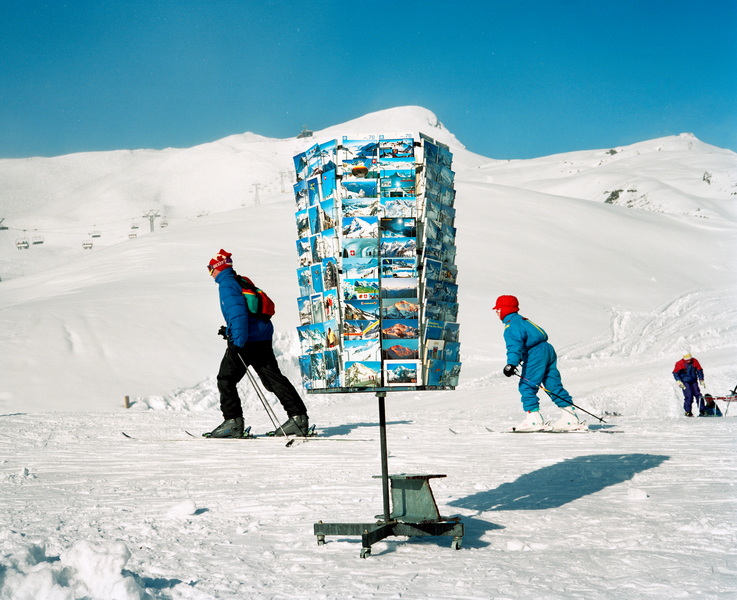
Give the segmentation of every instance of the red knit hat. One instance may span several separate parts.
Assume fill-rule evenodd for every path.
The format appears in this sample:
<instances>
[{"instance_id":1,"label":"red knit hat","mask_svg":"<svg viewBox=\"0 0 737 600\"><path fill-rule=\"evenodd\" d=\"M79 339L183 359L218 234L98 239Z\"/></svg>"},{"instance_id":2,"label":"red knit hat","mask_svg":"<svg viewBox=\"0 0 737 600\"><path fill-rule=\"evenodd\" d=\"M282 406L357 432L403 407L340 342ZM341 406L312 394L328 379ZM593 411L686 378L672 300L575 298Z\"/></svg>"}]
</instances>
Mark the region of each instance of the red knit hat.
<instances>
[{"instance_id":1,"label":"red knit hat","mask_svg":"<svg viewBox=\"0 0 737 600\"><path fill-rule=\"evenodd\" d=\"M496 303L493 310L499 310L499 315L502 319L509 314L514 313L519 311L519 303L517 297L510 295L502 295L497 298Z\"/></svg>"},{"instance_id":2,"label":"red knit hat","mask_svg":"<svg viewBox=\"0 0 737 600\"><path fill-rule=\"evenodd\" d=\"M228 268L232 268L232 260L231 258L232 254L225 251L226 250L221 249L210 261L208 265L208 269L211 273L214 271L219 271Z\"/></svg>"}]
</instances>

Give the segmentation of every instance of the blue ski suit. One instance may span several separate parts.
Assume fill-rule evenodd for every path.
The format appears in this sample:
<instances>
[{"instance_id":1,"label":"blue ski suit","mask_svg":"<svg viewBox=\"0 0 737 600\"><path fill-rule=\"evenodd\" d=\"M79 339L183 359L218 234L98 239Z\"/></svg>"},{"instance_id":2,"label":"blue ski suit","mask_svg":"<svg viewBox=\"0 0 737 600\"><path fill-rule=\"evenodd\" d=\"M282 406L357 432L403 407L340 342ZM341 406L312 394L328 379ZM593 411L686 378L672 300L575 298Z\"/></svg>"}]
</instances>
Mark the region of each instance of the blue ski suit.
<instances>
[{"instance_id":1,"label":"blue ski suit","mask_svg":"<svg viewBox=\"0 0 737 600\"><path fill-rule=\"evenodd\" d=\"M504 332L507 354L507 363L516 366L522 363L522 368L519 389L524 410L529 412L539 410L538 389L542 386L548 391L552 401L559 407L569 407L572 403L572 398L562 385L561 377L557 367L557 356L553 346L549 343L547 334L543 329L514 311L502 319L505 326Z\"/></svg>"}]
</instances>

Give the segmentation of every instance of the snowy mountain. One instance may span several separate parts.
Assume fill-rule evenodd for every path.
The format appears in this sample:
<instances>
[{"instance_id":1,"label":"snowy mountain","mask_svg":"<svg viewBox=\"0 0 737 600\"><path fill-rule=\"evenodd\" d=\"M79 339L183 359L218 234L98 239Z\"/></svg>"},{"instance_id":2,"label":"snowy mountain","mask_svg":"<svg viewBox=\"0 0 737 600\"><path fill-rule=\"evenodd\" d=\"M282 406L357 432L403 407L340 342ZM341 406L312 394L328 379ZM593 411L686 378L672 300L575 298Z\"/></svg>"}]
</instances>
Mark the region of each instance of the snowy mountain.
<instances>
[{"instance_id":1,"label":"snowy mountain","mask_svg":"<svg viewBox=\"0 0 737 600\"><path fill-rule=\"evenodd\" d=\"M535 598L597 600L691 596L717 599L737 595L735 495L729 472L734 456L734 410L725 419L685 419L670 370L687 350L705 367L708 392L721 396L737 385L737 213L737 154L701 143L690 134L522 161L509 161L473 155L426 108L404 107L375 113L316 132L314 138L276 140L247 132L189 149L137 150L0 161L0 234L0 523L0 598L182 599L291 598ZM292 156L316 142L347 135L422 132L449 145L454 157L462 370L459 387L451 392L391 394L388 403L390 470L448 474L432 485L442 514L460 515L467 529L461 552L451 552L442 541L390 540L376 544L371 560L359 561L356 539L338 538L318 548L311 529L318 519L360 522L380 512L377 416L372 394L305 396L311 419L330 438L286 449L281 442L192 440L183 432L210 430L221 419L215 377L224 347L216 332L223 321L206 263L221 247L233 253L236 268L268 292L277 303L275 348L284 372L297 383L300 352L295 211ZM500 374L506 361L501 326L491 308L498 294L517 294L523 314L545 327L558 352L564 383L581 407L608 420L591 434L525 436L499 433L522 418L515 382ZM257 432L271 427L254 392L246 381L240 386L247 418ZM374 377L357 366L351 374L357 382ZM372 359L371 350L358 346L354 359ZM554 417L553 404L543 397L540 410ZM397 304L395 318L411 317Z\"/></svg>"},{"instance_id":2,"label":"snowy mountain","mask_svg":"<svg viewBox=\"0 0 737 600\"><path fill-rule=\"evenodd\" d=\"M165 395L212 379L221 349L216 333L221 319L204 265L221 246L233 252L237 266L278 299L275 323L291 373L296 374L296 267L292 156L317 141L344 135L358 140L363 133L423 131L452 147L457 183L457 236L464 384L475 388L488 379L487 366L504 362L499 329L488 310L499 293L514 293L521 298L523 312L545 324L560 352L593 370L603 366L593 358L634 335L640 339L625 356L613 350L611 355L635 362L661 361L660 372L683 348L720 354L735 344L734 259L737 192L737 155L709 146L686 134L617 148L579 152L523 161L493 160L469 153L426 108L406 107L375 113L316 133L314 138L275 140L248 133L187 149L137 150L0 161L0 214L11 229L0 231L1 366L6 376L0 388L0 406L10 410L114 408L126 396ZM15 241L41 235L44 243L18 251ZM639 337L642 328L658 330L645 342ZM162 215L151 224L141 216L153 212ZM707 317L711 327L699 329L694 322ZM136 239L128 239L134 221L139 226ZM82 248L82 241L94 241L91 251ZM39 370L53 377L28 377Z\"/></svg>"}]
</instances>

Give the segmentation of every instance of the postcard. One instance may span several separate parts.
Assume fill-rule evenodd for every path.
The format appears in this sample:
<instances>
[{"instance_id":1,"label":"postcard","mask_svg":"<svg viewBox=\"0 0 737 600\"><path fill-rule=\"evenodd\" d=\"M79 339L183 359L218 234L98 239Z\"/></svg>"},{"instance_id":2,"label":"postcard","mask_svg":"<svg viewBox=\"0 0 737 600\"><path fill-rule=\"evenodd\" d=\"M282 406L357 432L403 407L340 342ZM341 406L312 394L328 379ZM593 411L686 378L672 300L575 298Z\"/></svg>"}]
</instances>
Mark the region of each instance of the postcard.
<instances>
[{"instance_id":1,"label":"postcard","mask_svg":"<svg viewBox=\"0 0 737 600\"><path fill-rule=\"evenodd\" d=\"M425 362L425 377L427 386L438 387L442 386L446 365L445 361L439 360L431 359Z\"/></svg>"},{"instance_id":2,"label":"postcard","mask_svg":"<svg viewBox=\"0 0 737 600\"><path fill-rule=\"evenodd\" d=\"M305 296L310 294L314 292L312 285L311 266L305 266L297 269L297 274L298 284L300 292L300 296Z\"/></svg>"},{"instance_id":3,"label":"postcard","mask_svg":"<svg viewBox=\"0 0 737 600\"><path fill-rule=\"evenodd\" d=\"M343 316L344 320L366 320L371 321L379 319L379 313L380 305L379 300L351 300L343 303Z\"/></svg>"},{"instance_id":4,"label":"postcard","mask_svg":"<svg viewBox=\"0 0 737 600\"><path fill-rule=\"evenodd\" d=\"M403 257L399 258L381 258L381 276L384 278L402 278L417 277L418 274L416 257Z\"/></svg>"},{"instance_id":5,"label":"postcard","mask_svg":"<svg viewBox=\"0 0 737 600\"><path fill-rule=\"evenodd\" d=\"M378 278L378 265L379 259L374 256L372 257L353 257L343 258L342 264L343 270L343 277L347 279L356 279L367 278L371 279Z\"/></svg>"},{"instance_id":6,"label":"postcard","mask_svg":"<svg viewBox=\"0 0 737 600\"><path fill-rule=\"evenodd\" d=\"M311 234L310 222L307 209L296 211L295 218L297 226L297 237L302 238L307 236Z\"/></svg>"},{"instance_id":7,"label":"postcard","mask_svg":"<svg viewBox=\"0 0 737 600\"><path fill-rule=\"evenodd\" d=\"M424 360L444 360L444 347L446 343L444 340L427 340L424 345Z\"/></svg>"},{"instance_id":8,"label":"postcard","mask_svg":"<svg viewBox=\"0 0 737 600\"><path fill-rule=\"evenodd\" d=\"M409 217L385 217L380 219L380 230L382 238L417 238L417 232L416 219Z\"/></svg>"},{"instance_id":9,"label":"postcard","mask_svg":"<svg viewBox=\"0 0 737 600\"><path fill-rule=\"evenodd\" d=\"M375 179L342 179L340 182L341 197L344 199L378 198L378 184L379 180Z\"/></svg>"},{"instance_id":10,"label":"postcard","mask_svg":"<svg viewBox=\"0 0 737 600\"><path fill-rule=\"evenodd\" d=\"M330 200L335 200L337 195L336 192L337 188L336 171L332 169L331 171L324 173L320 176L321 186L321 190L320 190L323 201Z\"/></svg>"},{"instance_id":11,"label":"postcard","mask_svg":"<svg viewBox=\"0 0 737 600\"><path fill-rule=\"evenodd\" d=\"M417 215L417 198L413 196L408 196L406 197L383 197L380 202L383 215L387 217L413 217Z\"/></svg>"},{"instance_id":12,"label":"postcard","mask_svg":"<svg viewBox=\"0 0 737 600\"><path fill-rule=\"evenodd\" d=\"M425 340L439 340L444 339L442 335L443 331L444 322L428 319L425 324Z\"/></svg>"},{"instance_id":13,"label":"postcard","mask_svg":"<svg viewBox=\"0 0 737 600\"><path fill-rule=\"evenodd\" d=\"M312 324L322 323L325 319L323 307L323 302L322 293L315 293L310 296L312 313Z\"/></svg>"},{"instance_id":14,"label":"postcard","mask_svg":"<svg viewBox=\"0 0 737 600\"><path fill-rule=\"evenodd\" d=\"M402 359L400 360L411 359L419 359L419 339L415 338L411 339L394 339L382 340L381 345L381 353L382 359L387 360Z\"/></svg>"},{"instance_id":15,"label":"postcard","mask_svg":"<svg viewBox=\"0 0 737 600\"><path fill-rule=\"evenodd\" d=\"M379 326L380 322L379 320L345 320L343 323L342 335L344 339L356 340L377 339L379 338L380 328Z\"/></svg>"},{"instance_id":16,"label":"postcard","mask_svg":"<svg viewBox=\"0 0 737 600\"><path fill-rule=\"evenodd\" d=\"M389 360L384 362L384 380L387 386L417 386L421 384L421 365L419 361L415 360Z\"/></svg>"},{"instance_id":17,"label":"postcard","mask_svg":"<svg viewBox=\"0 0 737 600\"><path fill-rule=\"evenodd\" d=\"M379 279L342 279L342 285L343 299L347 301L350 300L367 300L379 298Z\"/></svg>"},{"instance_id":18,"label":"postcard","mask_svg":"<svg viewBox=\"0 0 737 600\"><path fill-rule=\"evenodd\" d=\"M376 139L351 140L344 137L341 142L342 151L343 151L346 158L376 158L378 155L378 145Z\"/></svg>"},{"instance_id":19,"label":"postcard","mask_svg":"<svg viewBox=\"0 0 737 600\"><path fill-rule=\"evenodd\" d=\"M402 298L400 299L381 299L381 319L418 319L420 306L418 298Z\"/></svg>"},{"instance_id":20,"label":"postcard","mask_svg":"<svg viewBox=\"0 0 737 600\"><path fill-rule=\"evenodd\" d=\"M312 247L310 237L305 237L307 238L302 238L296 241L296 245L299 263L301 267L308 266L312 264Z\"/></svg>"},{"instance_id":21,"label":"postcard","mask_svg":"<svg viewBox=\"0 0 737 600\"><path fill-rule=\"evenodd\" d=\"M338 288L339 275L339 271L336 258L333 256L322 259L322 273L323 277L322 282L322 287L323 291L334 289Z\"/></svg>"},{"instance_id":22,"label":"postcard","mask_svg":"<svg viewBox=\"0 0 737 600\"><path fill-rule=\"evenodd\" d=\"M350 340L343 338L343 348L344 362L355 360L364 361L379 361L381 358L381 348L378 340L371 339L367 340Z\"/></svg>"},{"instance_id":23,"label":"postcard","mask_svg":"<svg viewBox=\"0 0 737 600\"><path fill-rule=\"evenodd\" d=\"M295 171L296 176L298 181L306 179L307 167L308 163L307 162L306 154L307 153L303 152L294 156L293 155L293 160Z\"/></svg>"},{"instance_id":24,"label":"postcard","mask_svg":"<svg viewBox=\"0 0 737 600\"><path fill-rule=\"evenodd\" d=\"M379 158L408 158L414 156L414 140L411 136L406 138L394 139L379 139Z\"/></svg>"},{"instance_id":25,"label":"postcard","mask_svg":"<svg viewBox=\"0 0 737 600\"><path fill-rule=\"evenodd\" d=\"M308 206L314 206L318 204L322 201L320 194L320 177L313 177L307 180Z\"/></svg>"},{"instance_id":26,"label":"postcard","mask_svg":"<svg viewBox=\"0 0 737 600\"><path fill-rule=\"evenodd\" d=\"M354 216L352 217L344 217L342 220L342 234L344 239L357 238L379 238L378 217L374 216Z\"/></svg>"},{"instance_id":27,"label":"postcard","mask_svg":"<svg viewBox=\"0 0 737 600\"><path fill-rule=\"evenodd\" d=\"M300 325L308 325L312 323L312 311L311 300L310 296L300 296L297 300Z\"/></svg>"},{"instance_id":28,"label":"postcard","mask_svg":"<svg viewBox=\"0 0 737 600\"><path fill-rule=\"evenodd\" d=\"M380 174L376 158L347 158L340 161L344 179L350 178L357 179L378 179Z\"/></svg>"},{"instance_id":29,"label":"postcard","mask_svg":"<svg viewBox=\"0 0 737 600\"><path fill-rule=\"evenodd\" d=\"M296 206L297 210L305 210L308 206L308 197L306 180L301 180L293 185Z\"/></svg>"},{"instance_id":30,"label":"postcard","mask_svg":"<svg viewBox=\"0 0 737 600\"><path fill-rule=\"evenodd\" d=\"M382 197L402 197L415 196L416 178L414 170L381 170L380 191Z\"/></svg>"},{"instance_id":31,"label":"postcard","mask_svg":"<svg viewBox=\"0 0 737 600\"><path fill-rule=\"evenodd\" d=\"M381 256L385 258L402 257L414 257L417 253L417 238L398 238L390 238L380 239L380 250Z\"/></svg>"},{"instance_id":32,"label":"postcard","mask_svg":"<svg viewBox=\"0 0 737 600\"><path fill-rule=\"evenodd\" d=\"M378 239L372 238L349 238L344 240L343 244L342 255L343 258L361 258L378 257L379 253L379 243Z\"/></svg>"},{"instance_id":33,"label":"postcard","mask_svg":"<svg viewBox=\"0 0 737 600\"><path fill-rule=\"evenodd\" d=\"M459 324L446 322L444 325L442 336L442 339L448 342L459 342Z\"/></svg>"},{"instance_id":34,"label":"postcard","mask_svg":"<svg viewBox=\"0 0 737 600\"><path fill-rule=\"evenodd\" d=\"M381 333L383 339L404 339L419 338L419 323L418 319L386 319L381 321Z\"/></svg>"},{"instance_id":35,"label":"postcard","mask_svg":"<svg viewBox=\"0 0 737 600\"><path fill-rule=\"evenodd\" d=\"M381 208L379 199L372 197L359 197L355 198L343 198L342 203L342 217L367 216L377 216L380 212Z\"/></svg>"},{"instance_id":36,"label":"postcard","mask_svg":"<svg viewBox=\"0 0 737 600\"><path fill-rule=\"evenodd\" d=\"M418 277L393 278L383 278L380 280L381 298L389 299L414 298L418 297Z\"/></svg>"},{"instance_id":37,"label":"postcard","mask_svg":"<svg viewBox=\"0 0 737 600\"><path fill-rule=\"evenodd\" d=\"M446 361L451 362L460 362L460 342L445 342L444 354L442 358Z\"/></svg>"},{"instance_id":38,"label":"postcard","mask_svg":"<svg viewBox=\"0 0 737 600\"><path fill-rule=\"evenodd\" d=\"M362 388L381 387L382 383L382 363L379 361L346 361L345 365L344 380L345 387L351 388L355 387Z\"/></svg>"},{"instance_id":39,"label":"postcard","mask_svg":"<svg viewBox=\"0 0 737 600\"><path fill-rule=\"evenodd\" d=\"M333 289L323 292L323 310L325 317L325 321L335 319L339 316L339 301L337 289Z\"/></svg>"}]
</instances>

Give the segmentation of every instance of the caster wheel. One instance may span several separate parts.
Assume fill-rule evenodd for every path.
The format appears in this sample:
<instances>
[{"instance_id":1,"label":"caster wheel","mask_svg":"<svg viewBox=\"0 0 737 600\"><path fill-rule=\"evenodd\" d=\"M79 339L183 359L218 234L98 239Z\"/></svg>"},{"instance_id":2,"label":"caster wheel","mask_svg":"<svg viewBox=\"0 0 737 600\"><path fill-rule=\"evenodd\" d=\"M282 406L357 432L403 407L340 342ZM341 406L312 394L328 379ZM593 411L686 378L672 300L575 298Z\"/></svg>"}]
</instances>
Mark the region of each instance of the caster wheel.
<instances>
[{"instance_id":1,"label":"caster wheel","mask_svg":"<svg viewBox=\"0 0 737 600\"><path fill-rule=\"evenodd\" d=\"M360 558L366 558L370 556L371 555L371 551L370 547L364 547L363 549L362 547L360 554Z\"/></svg>"},{"instance_id":2,"label":"caster wheel","mask_svg":"<svg viewBox=\"0 0 737 600\"><path fill-rule=\"evenodd\" d=\"M317 545L320 546L325 545L325 537L326 536L320 535L318 536L317 537Z\"/></svg>"},{"instance_id":3,"label":"caster wheel","mask_svg":"<svg viewBox=\"0 0 737 600\"><path fill-rule=\"evenodd\" d=\"M461 538L457 538L459 539L454 539L451 544L451 548L455 550L459 550L461 548L462 540Z\"/></svg>"}]
</instances>

